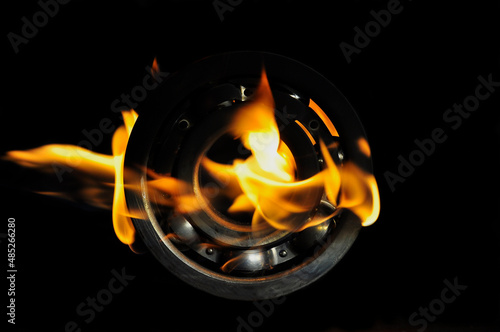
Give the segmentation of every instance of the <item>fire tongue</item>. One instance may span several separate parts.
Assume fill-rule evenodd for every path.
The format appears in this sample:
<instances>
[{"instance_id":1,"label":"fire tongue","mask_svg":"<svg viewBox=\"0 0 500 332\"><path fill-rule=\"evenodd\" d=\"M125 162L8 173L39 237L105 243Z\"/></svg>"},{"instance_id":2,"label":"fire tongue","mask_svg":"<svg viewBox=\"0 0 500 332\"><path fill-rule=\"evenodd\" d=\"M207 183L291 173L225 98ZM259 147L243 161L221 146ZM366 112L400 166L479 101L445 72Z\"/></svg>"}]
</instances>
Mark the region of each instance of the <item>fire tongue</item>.
<instances>
[{"instance_id":1,"label":"fire tongue","mask_svg":"<svg viewBox=\"0 0 500 332\"><path fill-rule=\"evenodd\" d=\"M215 178L228 178L240 188L227 192L233 202L227 213L253 212L252 230L261 230L266 227L294 232L317 225L330 218L341 209L351 209L366 227L377 220L380 208L378 188L374 177L347 160L340 168L334 162L329 149L321 140L317 143L313 140L313 144L319 144L325 167L322 171L305 180L296 180L296 162L288 146L281 140L274 112L274 101L265 71L251 101L245 103L235 114L229 132L253 153L246 160L235 159L231 165L217 163L204 156L202 166ZM55 165L70 171L82 184L78 191L65 193L45 192L40 193L73 199L77 197L92 205L107 208L112 204L113 225L118 238L124 243L130 245L134 242L135 230L131 221L132 214L127 208L124 193L124 180L131 171L123 168L124 156L128 140L137 116L134 110L123 112L124 124L115 131L112 142L113 155L105 155L72 145L48 145L25 151L11 151L3 158L23 166L45 172L57 172ZM164 200L158 203L172 208L179 214L196 212L203 207L192 192L191 185L169 176L160 175L147 171L151 179L148 183L148 190L164 193ZM325 193L333 208L326 211L318 206L318 193ZM369 157L370 151L366 141L359 140L360 151ZM322 120L327 115L311 100L312 107ZM337 133L329 119L326 125L332 135Z\"/></svg>"},{"instance_id":2,"label":"fire tongue","mask_svg":"<svg viewBox=\"0 0 500 332\"><path fill-rule=\"evenodd\" d=\"M117 129L113 135L112 142L112 149L113 155L100 154L78 146L52 144L25 151L9 151L4 158L25 167L35 169L45 173L56 173L61 183L66 172L80 183L79 189L69 192L38 192L44 194L82 201L92 206L103 208L112 208L113 224L117 237L124 243L130 245L135 241L135 231L126 205L123 186L124 168L123 164L126 147L133 126L138 116L134 110L122 112L124 124Z\"/></svg>"},{"instance_id":3,"label":"fire tongue","mask_svg":"<svg viewBox=\"0 0 500 332\"><path fill-rule=\"evenodd\" d=\"M216 163L205 158L201 164L214 178L236 178L243 193L233 198L233 204L227 211L231 213L244 212L253 212L252 226L254 230L262 229L264 223L278 230L297 231L319 224L332 217L341 208L351 209L361 220L364 226L372 224L378 217L380 205L377 185L374 176L365 172L352 163L347 162L339 169L333 160L328 149L321 140L319 143L326 165L324 170L308 179L297 182L295 178L296 167L293 155L285 143L281 140L274 113L274 103L266 74L263 71L260 82L251 102L240 108L234 117L230 130L234 137L240 139L245 147L253 153L245 160L236 159L231 166ZM325 190L328 198L336 209L330 213L314 216L311 212L318 206L317 195L318 190ZM367 142L363 147L368 148Z\"/></svg>"}]
</instances>

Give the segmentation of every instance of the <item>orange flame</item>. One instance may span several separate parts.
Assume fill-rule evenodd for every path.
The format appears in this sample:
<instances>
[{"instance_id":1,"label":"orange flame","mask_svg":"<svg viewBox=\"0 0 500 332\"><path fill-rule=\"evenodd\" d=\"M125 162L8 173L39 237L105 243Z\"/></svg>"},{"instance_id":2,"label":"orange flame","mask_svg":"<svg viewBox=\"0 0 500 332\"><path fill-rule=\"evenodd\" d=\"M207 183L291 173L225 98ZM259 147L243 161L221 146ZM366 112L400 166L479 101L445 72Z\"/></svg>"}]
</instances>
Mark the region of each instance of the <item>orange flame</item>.
<instances>
[{"instance_id":1,"label":"orange flame","mask_svg":"<svg viewBox=\"0 0 500 332\"><path fill-rule=\"evenodd\" d=\"M289 182L293 181L295 171L293 157L288 148L280 139L279 131L274 114L274 102L266 73L262 71L261 81L255 93L255 97L254 101L243 107L238 111L233 120L232 125L232 132L236 138L240 138L244 146L252 152L252 156L245 163L247 166L252 165L251 169L260 173L265 173L267 178Z\"/></svg>"},{"instance_id":2,"label":"orange flame","mask_svg":"<svg viewBox=\"0 0 500 332\"><path fill-rule=\"evenodd\" d=\"M240 139L245 147L253 153L245 160L236 159L231 166L216 163L205 157L201 165L214 177L218 178L222 176L237 180L242 191L233 197L233 203L228 210L229 213L246 212L253 212L252 225L254 229L262 229L263 224L278 230L297 231L320 224L334 215L342 208L351 209L360 219L364 227L372 224L378 217L380 206L378 189L374 176L363 171L351 162L345 162L341 167L336 164L324 142L320 140L320 149L325 161L325 168L317 174L305 180L296 180L296 165L293 155L280 136L274 113L274 102L267 77L264 70L252 101L240 108L234 117L230 130L235 137ZM326 114L313 100L309 105L325 124L332 136L338 136L336 129ZM334 207L329 215L313 215L324 192ZM368 142L363 138L358 141L358 146L363 154L370 156ZM308 136L312 144L316 144L315 140L300 122L296 122Z\"/></svg>"},{"instance_id":3,"label":"orange flame","mask_svg":"<svg viewBox=\"0 0 500 332\"><path fill-rule=\"evenodd\" d=\"M157 58L155 57L152 64L150 71L153 78L158 79L158 76L160 72L160 67L158 63Z\"/></svg>"},{"instance_id":4,"label":"orange flame","mask_svg":"<svg viewBox=\"0 0 500 332\"><path fill-rule=\"evenodd\" d=\"M124 243L130 245L134 242L135 236L135 230L129 214L125 198L124 185L124 160L127 144L133 127L138 117L137 113L133 109L129 112L122 112L123 115L124 125L120 127L115 131L112 141L112 149L114 158L115 176L115 187L112 212L113 224L117 237Z\"/></svg>"},{"instance_id":5,"label":"orange flame","mask_svg":"<svg viewBox=\"0 0 500 332\"><path fill-rule=\"evenodd\" d=\"M310 99L309 106L320 118L324 123L332 136L334 136L338 137L339 135L335 127L328 116L326 114L312 99Z\"/></svg>"},{"instance_id":6,"label":"orange flame","mask_svg":"<svg viewBox=\"0 0 500 332\"><path fill-rule=\"evenodd\" d=\"M368 143L366 139L364 138L359 138L358 141L357 140L359 150L366 156L369 157L371 156L371 151Z\"/></svg>"},{"instance_id":7,"label":"orange flame","mask_svg":"<svg viewBox=\"0 0 500 332\"><path fill-rule=\"evenodd\" d=\"M327 178L325 184L325 189L327 196L331 202L338 202L338 208L344 208L349 209L355 213L361 221L363 226L368 226L374 223L377 219L380 212L380 201L378 188L375 177L371 174L365 172L353 163L348 161L344 163L340 169L337 167L324 143L320 141L321 150L325 160L326 166Z\"/></svg>"},{"instance_id":8,"label":"orange flame","mask_svg":"<svg viewBox=\"0 0 500 332\"><path fill-rule=\"evenodd\" d=\"M323 170L307 179L297 179L297 165L290 149L281 139L274 112L275 105L267 76L263 70L260 82L253 96L234 114L229 131L234 137L240 139L244 147L253 153L246 160L235 159L231 165L217 163L206 157L202 158L201 165L212 177L230 184L224 193L233 203L226 211L230 214L245 212L253 213L251 230L256 231L266 228L294 232L322 224L344 208L353 211L359 218L364 227L375 223L380 211L379 191L374 176L348 161L338 165L332 157L336 146L327 146L320 138L319 147L324 163ZM133 110L123 112L124 125L118 128L112 137L112 155L100 154L78 146L52 144L25 151L9 151L5 158L22 166L45 172L68 173L78 179L83 187L80 191L64 194L48 192L42 194L62 196L71 199L81 199L92 205L112 209L113 225L118 238L125 244L132 245L135 238L135 231L131 218L135 216L128 210L124 193L124 181L131 170L124 169L125 149L138 114ZM158 203L172 208L179 214L194 213L205 207L194 193L191 185L168 175L160 175L148 170L148 190L161 192ZM311 99L309 106L322 120L332 136L339 135L326 113ZM369 144L362 137L357 143L360 150L365 156L370 157ZM300 122L295 122L308 136L314 146L318 143ZM320 201L327 198L332 208L319 211ZM155 59L151 71L158 71L159 67ZM210 188L201 188L201 194L207 196Z\"/></svg>"},{"instance_id":9,"label":"orange flame","mask_svg":"<svg viewBox=\"0 0 500 332\"><path fill-rule=\"evenodd\" d=\"M221 173L237 179L242 192L239 196L235 197L233 205L227 210L231 213L254 210L252 225L254 230L260 229L266 224L278 230L296 230L301 227L308 214L317 202L312 193L319 190L323 184L320 178L313 178L303 181L295 181L296 164L293 155L285 143L281 140L274 113L274 102L267 77L263 70L260 82L251 102L239 109L233 119L230 130L236 138L240 138L244 146L252 152L251 156L245 160L234 160L232 167L218 164L212 161L204 160L203 165L213 176L218 177Z\"/></svg>"},{"instance_id":10,"label":"orange flame","mask_svg":"<svg viewBox=\"0 0 500 332\"><path fill-rule=\"evenodd\" d=\"M38 170L46 173L55 172L62 182L62 176L68 174L77 178L82 187L79 191L66 193L46 192L39 193L71 199L82 199L88 204L102 208L112 208L113 225L118 238L124 243L130 245L134 242L135 232L125 201L123 181L124 173L123 165L126 146L133 126L138 116L134 110L122 112L124 124L115 131L112 140L112 149L113 155L106 155L94 152L79 146L52 144L24 151L9 151L4 159L14 162L22 166ZM114 194L110 193L114 186ZM109 197L114 197L111 203Z\"/></svg>"}]
</instances>

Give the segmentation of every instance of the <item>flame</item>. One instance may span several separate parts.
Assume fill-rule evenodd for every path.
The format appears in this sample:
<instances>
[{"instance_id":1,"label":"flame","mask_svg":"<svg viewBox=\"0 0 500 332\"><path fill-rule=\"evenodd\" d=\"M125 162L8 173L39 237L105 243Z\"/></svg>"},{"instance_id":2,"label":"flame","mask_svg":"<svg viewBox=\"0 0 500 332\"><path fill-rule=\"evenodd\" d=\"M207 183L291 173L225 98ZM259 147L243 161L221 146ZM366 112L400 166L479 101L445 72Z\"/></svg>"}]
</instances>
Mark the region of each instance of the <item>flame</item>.
<instances>
[{"instance_id":1,"label":"flame","mask_svg":"<svg viewBox=\"0 0 500 332\"><path fill-rule=\"evenodd\" d=\"M264 70L260 82L250 102L239 109L232 121L230 131L235 138L239 138L244 146L253 153L245 160L236 159L231 166L219 164L205 159L202 165L215 177L219 177L223 174L237 179L242 193L234 198L234 203L227 211L231 213L254 210L252 221L253 230L262 229L264 225L270 226L278 230L289 230L293 231L301 228L309 213L317 203L313 193L318 192L323 185L322 180L318 177L296 182L296 165L293 155L287 145L281 140L274 112L274 102L268 80Z\"/></svg>"},{"instance_id":2,"label":"flame","mask_svg":"<svg viewBox=\"0 0 500 332\"><path fill-rule=\"evenodd\" d=\"M115 187L113 199L112 218L115 232L120 241L130 246L133 244L135 237L135 229L131 220L125 199L124 182L124 160L127 144L133 127L137 119L138 115L133 109L128 112L122 112L124 124L115 131L112 141L112 149L114 161L115 181Z\"/></svg>"},{"instance_id":3,"label":"flame","mask_svg":"<svg viewBox=\"0 0 500 332\"><path fill-rule=\"evenodd\" d=\"M184 214L189 213L193 213L201 209L199 202L190 189L190 185L183 181L170 176L164 176L151 172L147 172L152 179L148 181L148 191L152 193L156 191L162 194L157 204L170 207L174 209L176 213Z\"/></svg>"},{"instance_id":4,"label":"flame","mask_svg":"<svg viewBox=\"0 0 500 332\"><path fill-rule=\"evenodd\" d=\"M156 77L160 71L159 65L156 57L155 57L152 64L151 69L151 73L153 77Z\"/></svg>"},{"instance_id":5,"label":"flame","mask_svg":"<svg viewBox=\"0 0 500 332\"><path fill-rule=\"evenodd\" d=\"M71 145L51 144L24 151L10 151L6 153L5 159L25 167L34 169L46 173L56 173L62 186L66 175L76 178L81 189L62 193L42 191L38 193L74 200L83 201L90 205L102 208L112 208L113 225L117 236L123 243L130 245L134 242L135 232L125 200L123 180L124 176L124 157L127 144L132 128L138 116L134 110L122 111L124 124L117 129L113 135L112 142L112 155L101 154L78 146Z\"/></svg>"},{"instance_id":6,"label":"flame","mask_svg":"<svg viewBox=\"0 0 500 332\"><path fill-rule=\"evenodd\" d=\"M338 137L339 135L336 128L335 127L328 116L326 114L312 99L310 99L309 106L320 118L326 126L332 136L334 136Z\"/></svg>"},{"instance_id":7,"label":"flame","mask_svg":"<svg viewBox=\"0 0 500 332\"><path fill-rule=\"evenodd\" d=\"M152 78L159 83L162 82L162 73L160 70L160 66L158 62L156 56L153 60L151 67L149 68ZM165 73L163 74L167 74L169 73Z\"/></svg>"},{"instance_id":8,"label":"flame","mask_svg":"<svg viewBox=\"0 0 500 332\"><path fill-rule=\"evenodd\" d=\"M366 139L364 138L359 138L358 141L357 140L359 150L366 156L369 157L371 156L371 151L368 143Z\"/></svg>"},{"instance_id":9,"label":"flame","mask_svg":"<svg viewBox=\"0 0 500 332\"><path fill-rule=\"evenodd\" d=\"M300 126L307 135L311 144L319 148L319 153L324 161L322 170L307 179L298 178L298 169L293 153L281 138L275 115L275 105L267 75L263 69L260 81L253 95L244 101L231 120L229 133L252 153L247 159L234 159L231 164L220 164L204 156L201 160L201 167L215 179L228 185L221 191L232 203L226 211L230 215L244 212L252 214L251 226L229 225L252 231L271 230L295 232L311 227L320 225L343 209L349 209L359 217L363 226L368 226L375 222L380 212L380 202L377 184L373 175L364 171L351 161L337 164L332 156L337 151L335 143L328 145L321 139L317 140L299 120L292 124ZM112 155L106 155L73 145L52 144L25 151L9 151L4 158L25 167L48 173L55 173L61 182L63 176L69 175L79 181L80 189L64 193L45 191L39 193L81 201L101 208L112 208L113 227L119 240L131 247L135 238L135 231L131 218L136 217L127 207L124 192L124 180L134 171L124 168L125 153L130 134L138 116L133 109L122 112L124 124L115 131L112 140ZM146 169L149 180L147 186L149 194L159 192L157 204L172 208L175 214L190 214L206 208L207 204L200 200L193 185L166 174L158 174ZM324 111L311 98L309 106L322 121L332 136L338 136L338 132ZM371 154L368 143L363 137L357 141L360 152L368 158ZM211 192L209 187L203 187L198 189L202 197L209 199ZM151 70L153 75L160 70L155 57ZM320 202L327 199L329 208L320 208ZM233 266L239 260L236 256L226 267ZM139 191L140 188L126 188Z\"/></svg>"},{"instance_id":10,"label":"flame","mask_svg":"<svg viewBox=\"0 0 500 332\"><path fill-rule=\"evenodd\" d=\"M323 141L320 141L321 150L325 160L326 165L327 179L325 183L325 189L327 196L331 202L338 202L338 208L344 208L349 209L355 213L361 221L363 226L368 226L374 223L377 219L380 212L380 200L378 188L374 175L361 170L357 165L349 161L343 164L341 170L337 167Z\"/></svg>"},{"instance_id":11,"label":"flame","mask_svg":"<svg viewBox=\"0 0 500 332\"><path fill-rule=\"evenodd\" d=\"M244 163L258 173L264 173L270 179L274 179L289 182L293 181L295 169L292 154L286 145L280 140L280 136L274 113L274 102L266 73L262 71L261 81L255 93L254 101L243 107L238 111L233 120L231 130L234 136L240 138L244 146L252 152L252 156Z\"/></svg>"},{"instance_id":12,"label":"flame","mask_svg":"<svg viewBox=\"0 0 500 332\"><path fill-rule=\"evenodd\" d=\"M253 230L271 227L277 230L300 231L306 228L319 225L333 216L342 209L351 209L359 218L364 227L374 223L379 214L380 208L378 188L374 176L364 171L350 161L337 166L332 157L332 153L322 140L319 141L321 153L325 162L324 169L306 180L296 179L296 165L293 155L287 146L281 139L274 112L274 101L265 71L263 71L260 82L251 100L237 111L230 126L230 131L253 154L245 160L235 159L232 165L219 164L205 157L201 165L215 178L229 178L239 184L240 191L232 191L228 195L233 201L227 213L253 212L252 225ZM309 106L322 120L332 136L338 136L338 132L324 111L311 99ZM324 192L335 209L326 214L315 213ZM361 137L358 141L358 147L363 154L370 157L369 143ZM295 121L304 131L313 145L317 142L310 132L299 121ZM330 147L334 152L335 145Z\"/></svg>"},{"instance_id":13,"label":"flame","mask_svg":"<svg viewBox=\"0 0 500 332\"><path fill-rule=\"evenodd\" d=\"M295 120L295 123L297 123L301 129L305 132L312 144L312 145L316 145L316 141L312 135L307 129L299 120Z\"/></svg>"}]
</instances>

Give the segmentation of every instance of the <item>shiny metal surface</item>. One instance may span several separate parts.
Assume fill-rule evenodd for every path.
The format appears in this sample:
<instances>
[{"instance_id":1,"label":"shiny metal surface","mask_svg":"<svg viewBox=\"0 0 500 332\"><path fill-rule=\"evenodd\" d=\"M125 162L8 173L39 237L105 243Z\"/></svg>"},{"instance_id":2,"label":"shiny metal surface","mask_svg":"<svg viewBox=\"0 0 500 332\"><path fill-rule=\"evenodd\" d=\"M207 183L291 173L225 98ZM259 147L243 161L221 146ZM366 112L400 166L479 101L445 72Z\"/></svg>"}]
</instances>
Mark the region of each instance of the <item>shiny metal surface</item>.
<instances>
[{"instance_id":1,"label":"shiny metal surface","mask_svg":"<svg viewBox=\"0 0 500 332\"><path fill-rule=\"evenodd\" d=\"M221 137L234 101L245 102L251 86L260 73L264 63L270 82L279 82L273 93L277 104L278 118L283 139L291 149L299 164L299 177L308 178L322 167L322 159L313 148L309 139L294 122L295 117L301 119L315 135L320 135L323 129L322 121L311 115L307 103L310 97L322 105L341 135L334 145L340 147L335 161L353 160L367 171L371 171L371 161L364 156L356 153L355 143L358 138L365 137L362 127L353 109L339 91L323 77L309 67L288 58L268 53L238 52L209 57L190 66L166 80L143 110L132 133L126 155L125 164L138 170L137 175L128 179L130 186L141 185L141 194L126 192L129 208L143 212L144 217L133 220L138 232L153 254L170 272L195 287L215 295L232 299L249 300L278 297L305 287L327 273L346 253L356 238L361 226L357 218L347 210L319 225L295 232L260 233L247 231L243 222L233 220L208 203L202 211L182 216L174 215L158 205L147 189L147 168L159 173L175 173L181 179L193 184L193 191L200 200L204 199L196 189L200 182L199 160ZM298 218L319 218L333 212L334 206L324 199L324 192L316 192L317 208Z\"/></svg>"}]
</instances>

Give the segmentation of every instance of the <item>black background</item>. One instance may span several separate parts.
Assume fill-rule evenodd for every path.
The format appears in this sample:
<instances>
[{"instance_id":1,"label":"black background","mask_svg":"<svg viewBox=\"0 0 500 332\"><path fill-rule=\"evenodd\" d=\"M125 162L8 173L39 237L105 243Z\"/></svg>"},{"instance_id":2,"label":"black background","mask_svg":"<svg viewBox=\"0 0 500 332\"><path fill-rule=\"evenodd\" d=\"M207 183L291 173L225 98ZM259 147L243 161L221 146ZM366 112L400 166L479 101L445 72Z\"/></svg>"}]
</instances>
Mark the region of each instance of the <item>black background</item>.
<instances>
[{"instance_id":1,"label":"black background","mask_svg":"<svg viewBox=\"0 0 500 332\"><path fill-rule=\"evenodd\" d=\"M499 1L454 2L402 1L403 10L348 63L338 45L343 41L353 45L354 29L373 20L369 12L387 8L388 1L267 1L245 0L220 20L211 1L162 1L158 0L74 1L60 6L59 12L15 53L7 37L8 32L21 33L23 15L30 20L40 8L36 1L3 4L4 35L0 143L1 153L53 143L75 144L83 139L82 130L96 128L104 116L120 124L119 116L109 109L112 101L142 82L146 68L157 56L162 71L174 72L200 58L225 51L254 50L274 52L299 60L323 74L347 96L363 123L369 139L382 202L380 218L373 226L363 229L351 250L325 278L288 297L255 331L334 331L345 330L412 331L408 317L440 296L446 279L468 286L428 327L427 331L500 331L500 281L499 169L500 138L499 91L481 103L478 109L455 130L443 121L443 112L474 92L480 75L499 81ZM118 241L113 231L110 212L87 208L22 190L30 180L39 181L32 173L1 163L1 233L7 233L7 218L16 217L17 278L16 283L16 329L22 331L64 331L67 321L75 321L85 331L139 330L144 331L236 331L238 315L245 319L257 308L250 302L228 301L200 292L172 276L150 254L136 255ZM406 157L416 148L413 140L429 138L434 128L443 128L448 138L392 193L384 177L385 171L397 172L399 154ZM88 324L74 311L79 304L108 286L112 270L124 269L136 278ZM1 239L3 273L7 268L6 238ZM2 322L6 321L7 297L2 297ZM99 152L110 153L108 141L97 148ZM4 280L0 293L6 294L8 286Z\"/></svg>"}]
</instances>

